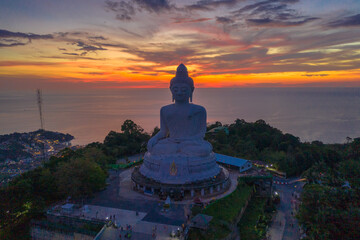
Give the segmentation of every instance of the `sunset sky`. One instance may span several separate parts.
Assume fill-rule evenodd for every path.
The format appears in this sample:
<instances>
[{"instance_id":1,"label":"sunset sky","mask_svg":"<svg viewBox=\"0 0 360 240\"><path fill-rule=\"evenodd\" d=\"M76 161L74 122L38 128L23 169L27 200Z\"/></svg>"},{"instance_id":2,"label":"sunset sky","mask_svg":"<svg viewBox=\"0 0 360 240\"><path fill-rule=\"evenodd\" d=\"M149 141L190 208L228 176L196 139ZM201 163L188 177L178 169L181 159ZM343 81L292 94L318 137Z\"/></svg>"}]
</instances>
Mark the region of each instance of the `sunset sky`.
<instances>
[{"instance_id":1,"label":"sunset sky","mask_svg":"<svg viewBox=\"0 0 360 240\"><path fill-rule=\"evenodd\" d=\"M125 87L168 87L178 64L184 62L195 82L195 87L289 87L360 87L360 0L270 0L266 1L226 0L177 1L169 0L0 0L0 89L30 89L37 88L50 89L71 88L75 89Z\"/></svg>"}]
</instances>

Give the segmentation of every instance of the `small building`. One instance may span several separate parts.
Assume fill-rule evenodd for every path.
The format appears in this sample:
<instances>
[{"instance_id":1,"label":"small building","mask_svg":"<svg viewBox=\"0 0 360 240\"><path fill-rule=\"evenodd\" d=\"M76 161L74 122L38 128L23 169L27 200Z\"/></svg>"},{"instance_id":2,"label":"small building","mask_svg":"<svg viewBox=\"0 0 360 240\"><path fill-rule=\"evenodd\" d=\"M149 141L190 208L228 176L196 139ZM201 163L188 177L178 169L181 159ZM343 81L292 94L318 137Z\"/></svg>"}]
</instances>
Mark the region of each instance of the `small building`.
<instances>
[{"instance_id":1,"label":"small building","mask_svg":"<svg viewBox=\"0 0 360 240\"><path fill-rule=\"evenodd\" d=\"M221 154L215 153L216 157L216 161L221 164L231 168L235 168L239 170L239 172L243 172L252 168L252 164L249 160L233 157Z\"/></svg>"},{"instance_id":2,"label":"small building","mask_svg":"<svg viewBox=\"0 0 360 240\"><path fill-rule=\"evenodd\" d=\"M224 131L226 135L229 135L229 131L227 127L222 126L218 126L220 127L216 127L211 129L206 133L215 134L221 131Z\"/></svg>"},{"instance_id":3,"label":"small building","mask_svg":"<svg viewBox=\"0 0 360 240\"><path fill-rule=\"evenodd\" d=\"M213 217L208 215L202 214L198 214L193 218L191 220L190 227L193 228L197 228L202 230L206 230L208 228L209 224Z\"/></svg>"},{"instance_id":4,"label":"small building","mask_svg":"<svg viewBox=\"0 0 360 240\"><path fill-rule=\"evenodd\" d=\"M66 213L70 213L73 212L74 204L68 203L65 204L61 206L62 211Z\"/></svg>"}]
</instances>

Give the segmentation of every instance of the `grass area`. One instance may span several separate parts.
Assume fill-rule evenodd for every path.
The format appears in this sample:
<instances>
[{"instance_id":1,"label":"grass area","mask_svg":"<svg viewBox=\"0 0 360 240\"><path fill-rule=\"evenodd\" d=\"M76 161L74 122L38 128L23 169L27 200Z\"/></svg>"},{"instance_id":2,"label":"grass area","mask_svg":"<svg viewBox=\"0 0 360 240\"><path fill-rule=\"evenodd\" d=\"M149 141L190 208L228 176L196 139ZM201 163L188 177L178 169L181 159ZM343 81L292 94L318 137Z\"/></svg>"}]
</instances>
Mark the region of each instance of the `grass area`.
<instances>
[{"instance_id":1,"label":"grass area","mask_svg":"<svg viewBox=\"0 0 360 240\"><path fill-rule=\"evenodd\" d=\"M236 219L243 206L245 205L246 201L250 196L253 190L253 186L249 186L243 181L239 179L239 183L235 191L224 198L216 200L216 201L209 205L205 209L195 206L191 209L194 216L198 213L202 213L208 215L213 216L213 218L209 225L209 229L205 232L197 229L192 229L189 234L189 239L208 240L216 239L220 239L225 237L231 232L229 227Z\"/></svg>"},{"instance_id":2,"label":"grass area","mask_svg":"<svg viewBox=\"0 0 360 240\"><path fill-rule=\"evenodd\" d=\"M0 180L2 180L7 178L11 175L9 174L4 174L0 173Z\"/></svg>"},{"instance_id":3,"label":"grass area","mask_svg":"<svg viewBox=\"0 0 360 240\"><path fill-rule=\"evenodd\" d=\"M238 225L240 231L240 235L242 239L251 240L260 240L264 238L266 234L267 227L271 219L271 211L265 211L267 199L265 198L253 198L250 202L241 220Z\"/></svg>"},{"instance_id":4,"label":"grass area","mask_svg":"<svg viewBox=\"0 0 360 240\"><path fill-rule=\"evenodd\" d=\"M86 222L80 225L75 223L71 224L67 224L60 222L54 222L44 219L40 220L32 220L32 224L37 227L41 227L39 228L44 229L50 230L56 232L80 233L85 234L91 236L96 236L99 231L101 230L104 225L99 223Z\"/></svg>"},{"instance_id":5,"label":"grass area","mask_svg":"<svg viewBox=\"0 0 360 240\"><path fill-rule=\"evenodd\" d=\"M194 240L214 240L224 238L229 234L231 233L230 228L229 230L228 224L219 220L214 219L210 222L208 230L204 232L198 229L192 229L189 233L189 238L187 239Z\"/></svg>"},{"instance_id":6,"label":"grass area","mask_svg":"<svg viewBox=\"0 0 360 240\"><path fill-rule=\"evenodd\" d=\"M235 191L224 198L218 200L211 204L205 209L203 211L204 214L212 216L216 219L225 221L231 223L235 220L244 205L249 198L251 194L253 187L248 185L243 181L239 179L239 183Z\"/></svg>"},{"instance_id":7,"label":"grass area","mask_svg":"<svg viewBox=\"0 0 360 240\"><path fill-rule=\"evenodd\" d=\"M113 170L124 169L129 168L135 165L139 164L143 162L143 159L142 159L138 161L134 161L126 164L109 164L107 165L109 169L115 169Z\"/></svg>"}]
</instances>

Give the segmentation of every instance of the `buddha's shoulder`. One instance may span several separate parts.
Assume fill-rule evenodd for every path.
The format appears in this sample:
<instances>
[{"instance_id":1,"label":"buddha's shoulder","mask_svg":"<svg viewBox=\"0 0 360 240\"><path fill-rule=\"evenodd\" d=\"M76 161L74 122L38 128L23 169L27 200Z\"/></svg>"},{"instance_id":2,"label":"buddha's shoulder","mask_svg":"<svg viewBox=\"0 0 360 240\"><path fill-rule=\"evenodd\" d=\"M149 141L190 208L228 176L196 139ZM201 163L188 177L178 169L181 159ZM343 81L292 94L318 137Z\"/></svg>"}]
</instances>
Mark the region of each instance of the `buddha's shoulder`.
<instances>
[{"instance_id":1,"label":"buddha's shoulder","mask_svg":"<svg viewBox=\"0 0 360 240\"><path fill-rule=\"evenodd\" d=\"M193 110L202 112L206 112L205 108L203 106L194 104L191 104Z\"/></svg>"},{"instance_id":2,"label":"buddha's shoulder","mask_svg":"<svg viewBox=\"0 0 360 240\"><path fill-rule=\"evenodd\" d=\"M193 111L200 112L206 112L205 108L203 106L194 104L189 104L189 108ZM163 106L161 109L162 112L165 112L170 111L175 108L176 108L176 105L174 104L168 104L170 105Z\"/></svg>"},{"instance_id":3,"label":"buddha's shoulder","mask_svg":"<svg viewBox=\"0 0 360 240\"><path fill-rule=\"evenodd\" d=\"M168 109L172 109L174 106L174 104L168 104L170 105L166 105L161 107L161 111L166 111Z\"/></svg>"}]
</instances>

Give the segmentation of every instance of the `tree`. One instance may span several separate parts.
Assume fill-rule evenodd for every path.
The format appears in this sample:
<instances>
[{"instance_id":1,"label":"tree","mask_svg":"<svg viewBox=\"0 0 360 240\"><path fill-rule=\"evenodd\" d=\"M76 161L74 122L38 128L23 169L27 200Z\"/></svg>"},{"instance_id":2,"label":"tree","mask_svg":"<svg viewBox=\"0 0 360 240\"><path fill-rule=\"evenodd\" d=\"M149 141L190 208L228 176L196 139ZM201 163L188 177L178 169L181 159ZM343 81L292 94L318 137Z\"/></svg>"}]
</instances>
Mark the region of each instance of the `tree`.
<instances>
[{"instance_id":1,"label":"tree","mask_svg":"<svg viewBox=\"0 0 360 240\"><path fill-rule=\"evenodd\" d=\"M122 126L121 127L121 131L127 136L134 136L141 135L144 131L145 130L131 120L125 120Z\"/></svg>"},{"instance_id":2,"label":"tree","mask_svg":"<svg viewBox=\"0 0 360 240\"><path fill-rule=\"evenodd\" d=\"M156 135L160 130L160 129L157 125L153 130L151 136L152 137Z\"/></svg>"},{"instance_id":3,"label":"tree","mask_svg":"<svg viewBox=\"0 0 360 240\"><path fill-rule=\"evenodd\" d=\"M44 167L47 168L48 168L52 171L50 172L54 172L59 163L69 161L72 157L79 156L80 156L79 152L77 152L69 148L66 148L62 150L55 156L50 157L49 161L44 163Z\"/></svg>"},{"instance_id":4,"label":"tree","mask_svg":"<svg viewBox=\"0 0 360 240\"><path fill-rule=\"evenodd\" d=\"M352 187L355 187L360 188L360 161L352 160L348 160L340 163L340 167L339 169L345 178L345 179L349 181Z\"/></svg>"},{"instance_id":5,"label":"tree","mask_svg":"<svg viewBox=\"0 0 360 240\"><path fill-rule=\"evenodd\" d=\"M75 158L67 162L61 164L55 174L56 179L59 187L59 191L66 196L71 196L75 198L86 196L91 196L95 192L100 190L104 188L105 186L106 175L99 165L93 161L88 159L82 158Z\"/></svg>"},{"instance_id":6,"label":"tree","mask_svg":"<svg viewBox=\"0 0 360 240\"><path fill-rule=\"evenodd\" d=\"M350 144L347 150L347 159L349 159L360 160L360 138L355 138Z\"/></svg>"},{"instance_id":7,"label":"tree","mask_svg":"<svg viewBox=\"0 0 360 240\"><path fill-rule=\"evenodd\" d=\"M207 131L214 128L219 127L223 126L222 125L222 123L218 121L217 121L213 124L211 124L207 126Z\"/></svg>"},{"instance_id":8,"label":"tree","mask_svg":"<svg viewBox=\"0 0 360 240\"><path fill-rule=\"evenodd\" d=\"M107 164L114 162L114 158L105 155L101 149L94 147L86 147L80 152L82 152L83 158L84 158L90 161L93 161L100 165L101 168L105 171L106 171Z\"/></svg>"},{"instance_id":9,"label":"tree","mask_svg":"<svg viewBox=\"0 0 360 240\"><path fill-rule=\"evenodd\" d=\"M119 157L123 157L127 155L131 155L137 153L142 152L146 150L146 144L150 137L149 134L145 133L143 129L132 121L130 120L126 120L121 128L123 132L119 133L112 131L107 135L104 141L104 150L106 154L113 156L117 158Z\"/></svg>"}]
</instances>

